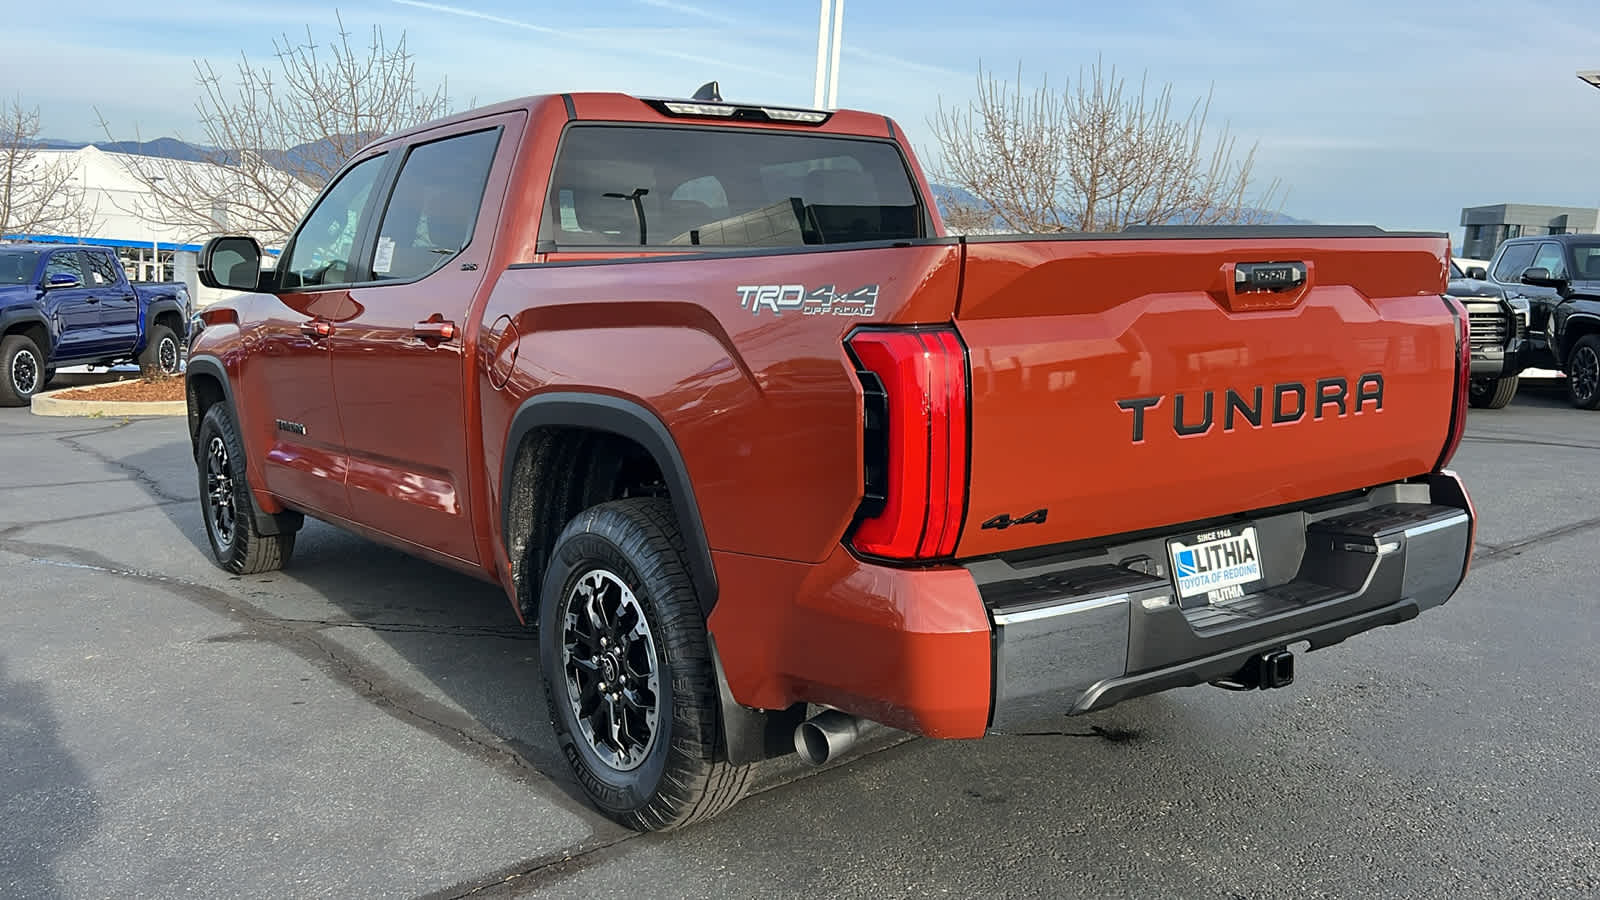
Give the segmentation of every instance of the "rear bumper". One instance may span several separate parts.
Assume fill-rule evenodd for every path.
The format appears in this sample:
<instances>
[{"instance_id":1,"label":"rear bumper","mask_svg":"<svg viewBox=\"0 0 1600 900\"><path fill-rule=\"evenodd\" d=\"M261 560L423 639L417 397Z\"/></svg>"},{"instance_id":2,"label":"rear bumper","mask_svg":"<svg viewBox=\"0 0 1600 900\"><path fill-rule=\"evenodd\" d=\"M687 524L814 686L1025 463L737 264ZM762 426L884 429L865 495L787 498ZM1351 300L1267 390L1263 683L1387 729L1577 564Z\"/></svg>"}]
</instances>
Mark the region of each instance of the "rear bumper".
<instances>
[{"instance_id":1,"label":"rear bumper","mask_svg":"<svg viewBox=\"0 0 1600 900\"><path fill-rule=\"evenodd\" d=\"M1404 621L1446 601L1464 578L1475 521L1471 504L1455 475L1446 473L1348 498L1255 517L1267 587L1227 605L1179 608L1168 572L1153 566L1165 558L1165 535L1144 536L1050 559L1009 562L999 559L919 569L885 567L858 559L841 548L819 565L716 552L720 597L709 621L732 703L754 709L791 709L800 702L830 706L912 733L941 738L971 738L1103 708L1134 696L1231 677L1255 654L1305 640L1320 648L1376 627Z\"/></svg>"},{"instance_id":2,"label":"rear bumper","mask_svg":"<svg viewBox=\"0 0 1600 900\"><path fill-rule=\"evenodd\" d=\"M1399 623L1447 601L1465 576L1474 525L1472 508L1455 475L1446 473L1419 483L1385 487L1356 502L1316 512L1298 511L1255 520L1268 564L1267 588L1227 604L1180 609L1170 579L1102 562L1082 562L1008 578L985 572L978 584L994 625L994 669L990 730L1005 731L1104 708L1136 696L1228 678L1243 669L1253 655L1302 641L1322 648L1372 628ZM1160 538L1109 548L1111 559L1164 560L1164 541Z\"/></svg>"}]
</instances>

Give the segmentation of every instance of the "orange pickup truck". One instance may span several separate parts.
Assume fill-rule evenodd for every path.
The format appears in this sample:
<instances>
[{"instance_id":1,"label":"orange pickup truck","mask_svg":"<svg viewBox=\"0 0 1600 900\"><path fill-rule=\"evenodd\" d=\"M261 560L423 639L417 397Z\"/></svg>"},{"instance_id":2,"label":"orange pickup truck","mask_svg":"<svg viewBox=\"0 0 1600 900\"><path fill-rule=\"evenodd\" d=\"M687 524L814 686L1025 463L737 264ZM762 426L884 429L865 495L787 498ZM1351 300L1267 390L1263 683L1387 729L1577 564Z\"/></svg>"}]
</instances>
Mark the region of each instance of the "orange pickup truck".
<instances>
[{"instance_id":1,"label":"orange pickup truck","mask_svg":"<svg viewBox=\"0 0 1600 900\"><path fill-rule=\"evenodd\" d=\"M218 565L235 573L285 565L307 515L503 586L517 616L539 630L543 687L563 753L597 808L635 829L668 829L726 809L742 795L753 762L791 752L821 763L851 744L867 720L933 738L980 738L1187 684L1276 689L1294 679L1293 645L1320 648L1445 603L1465 578L1475 514L1449 464L1465 425L1470 358L1464 311L1446 296L1448 238L1362 227L1154 228L1100 235L948 237L903 131L883 115L594 93L545 96L491 106L378 140L349 162L317 200L269 273L253 239L217 237L202 251L202 281L246 293L200 310L187 367L188 407L206 526ZM534 679L504 688L539 697Z\"/></svg>"}]
</instances>

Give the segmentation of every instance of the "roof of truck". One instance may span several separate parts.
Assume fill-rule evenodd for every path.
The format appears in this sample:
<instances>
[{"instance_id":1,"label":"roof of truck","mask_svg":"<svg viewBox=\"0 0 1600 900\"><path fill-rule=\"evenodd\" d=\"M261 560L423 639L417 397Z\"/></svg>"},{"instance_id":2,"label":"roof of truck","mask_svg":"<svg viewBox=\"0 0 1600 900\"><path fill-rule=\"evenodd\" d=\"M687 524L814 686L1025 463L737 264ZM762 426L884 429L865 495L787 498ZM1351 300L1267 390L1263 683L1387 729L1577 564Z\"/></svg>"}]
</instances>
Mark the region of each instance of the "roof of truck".
<instances>
[{"instance_id":1,"label":"roof of truck","mask_svg":"<svg viewBox=\"0 0 1600 900\"><path fill-rule=\"evenodd\" d=\"M897 138L901 133L892 119L884 115L857 110L810 110L778 104L738 101L716 102L675 98L640 97L616 92L577 92L571 93L534 95L474 108L378 138L373 144L383 143L465 121L521 110L536 116L551 106L565 106L568 121L598 121L655 124L719 125L847 135ZM827 117L818 124L767 120L759 118L670 115L662 110L663 104L689 106L735 107L741 110L780 110L817 113Z\"/></svg>"}]
</instances>

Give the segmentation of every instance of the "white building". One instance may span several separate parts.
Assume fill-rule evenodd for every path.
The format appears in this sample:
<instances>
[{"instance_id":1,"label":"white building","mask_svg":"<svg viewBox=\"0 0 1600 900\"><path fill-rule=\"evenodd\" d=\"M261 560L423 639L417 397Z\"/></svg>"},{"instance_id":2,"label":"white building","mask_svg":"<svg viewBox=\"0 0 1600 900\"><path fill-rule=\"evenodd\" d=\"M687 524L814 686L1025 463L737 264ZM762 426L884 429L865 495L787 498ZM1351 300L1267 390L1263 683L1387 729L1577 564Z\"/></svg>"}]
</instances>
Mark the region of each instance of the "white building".
<instances>
[{"instance_id":1,"label":"white building","mask_svg":"<svg viewBox=\"0 0 1600 900\"><path fill-rule=\"evenodd\" d=\"M130 279L138 281L185 281L197 305L203 306L228 294L199 285L196 268L199 249L216 227L206 221L175 227L162 216L159 222L147 213L157 201L137 172L143 172L145 177L180 167L196 167L203 178L225 184L236 181L224 167L205 162L183 161L104 151L90 145L76 150L41 149L33 152L32 166L68 166L74 188L83 192L87 216L81 234L44 234L8 235L4 238L47 243L82 243L114 248L122 259ZM303 191L307 206L315 195L303 185L295 185L287 189Z\"/></svg>"}]
</instances>

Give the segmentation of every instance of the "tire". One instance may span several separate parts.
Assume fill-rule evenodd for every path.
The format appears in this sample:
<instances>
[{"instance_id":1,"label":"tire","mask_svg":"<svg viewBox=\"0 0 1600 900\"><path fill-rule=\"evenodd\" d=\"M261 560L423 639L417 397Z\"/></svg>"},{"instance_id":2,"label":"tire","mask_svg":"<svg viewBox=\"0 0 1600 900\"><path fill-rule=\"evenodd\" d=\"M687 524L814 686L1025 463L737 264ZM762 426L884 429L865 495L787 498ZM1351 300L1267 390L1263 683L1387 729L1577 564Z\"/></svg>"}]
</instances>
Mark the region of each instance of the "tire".
<instances>
[{"instance_id":1,"label":"tire","mask_svg":"<svg viewBox=\"0 0 1600 900\"><path fill-rule=\"evenodd\" d=\"M165 324L156 323L151 325L147 333L146 347L139 354L136 361L142 372L149 373L153 372L163 375L176 375L181 371L183 356L182 347L174 331Z\"/></svg>"},{"instance_id":2,"label":"tire","mask_svg":"<svg viewBox=\"0 0 1600 900\"><path fill-rule=\"evenodd\" d=\"M728 763L719 720L720 705L703 616L688 569L686 549L669 502L658 498L636 498L598 504L577 516L558 537L542 585L539 621L540 655L553 729L564 757L593 805L612 820L638 831L667 831L711 817L735 804L746 793L749 768ZM623 728L614 728L608 710L621 708ZM627 736L613 744L606 732ZM600 683L617 699L609 701Z\"/></svg>"},{"instance_id":3,"label":"tire","mask_svg":"<svg viewBox=\"0 0 1600 900\"><path fill-rule=\"evenodd\" d=\"M289 562L295 545L295 531L289 530L273 536L260 534L257 527L253 502L245 471L245 454L231 412L223 402L209 407L200 424L196 457L202 513L215 562L225 571L242 575L278 570Z\"/></svg>"},{"instance_id":4,"label":"tire","mask_svg":"<svg viewBox=\"0 0 1600 900\"><path fill-rule=\"evenodd\" d=\"M1483 378L1473 379L1469 389L1469 403L1473 408L1501 409L1508 405L1516 394L1519 384L1519 376L1513 376L1498 378Z\"/></svg>"},{"instance_id":5,"label":"tire","mask_svg":"<svg viewBox=\"0 0 1600 900\"><path fill-rule=\"evenodd\" d=\"M1575 407L1587 410L1600 409L1600 334L1589 334L1579 340L1569 355L1566 368L1566 381L1570 400Z\"/></svg>"},{"instance_id":6,"label":"tire","mask_svg":"<svg viewBox=\"0 0 1600 900\"><path fill-rule=\"evenodd\" d=\"M28 337L21 334L12 334L0 339L0 406L12 407L27 406L31 403L31 398L43 388L46 380L47 363L43 351Z\"/></svg>"}]
</instances>

